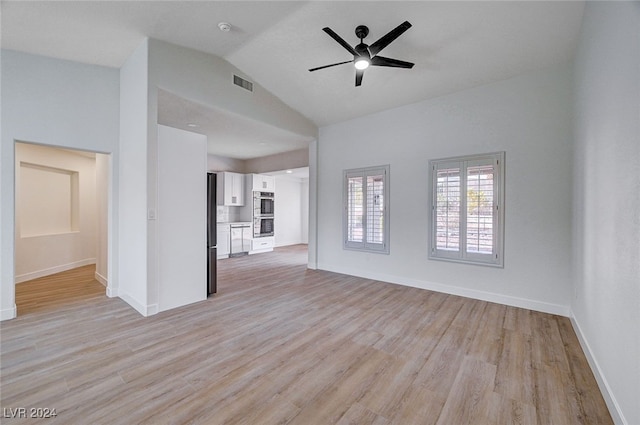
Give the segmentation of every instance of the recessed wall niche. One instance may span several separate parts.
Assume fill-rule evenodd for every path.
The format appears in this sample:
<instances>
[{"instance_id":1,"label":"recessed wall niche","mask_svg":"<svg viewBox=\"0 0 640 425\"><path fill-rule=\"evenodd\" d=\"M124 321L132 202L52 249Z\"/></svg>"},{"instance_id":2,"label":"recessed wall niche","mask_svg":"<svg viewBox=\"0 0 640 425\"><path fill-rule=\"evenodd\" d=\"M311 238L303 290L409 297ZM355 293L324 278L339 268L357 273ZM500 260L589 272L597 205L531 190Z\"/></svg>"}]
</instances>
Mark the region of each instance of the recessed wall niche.
<instances>
[{"instance_id":1,"label":"recessed wall niche","mask_svg":"<svg viewBox=\"0 0 640 425\"><path fill-rule=\"evenodd\" d=\"M20 237L28 237L50 235L79 231L79 185L78 172L74 171L56 168L25 162L20 162L20 197L19 201L20 215Z\"/></svg>"}]
</instances>

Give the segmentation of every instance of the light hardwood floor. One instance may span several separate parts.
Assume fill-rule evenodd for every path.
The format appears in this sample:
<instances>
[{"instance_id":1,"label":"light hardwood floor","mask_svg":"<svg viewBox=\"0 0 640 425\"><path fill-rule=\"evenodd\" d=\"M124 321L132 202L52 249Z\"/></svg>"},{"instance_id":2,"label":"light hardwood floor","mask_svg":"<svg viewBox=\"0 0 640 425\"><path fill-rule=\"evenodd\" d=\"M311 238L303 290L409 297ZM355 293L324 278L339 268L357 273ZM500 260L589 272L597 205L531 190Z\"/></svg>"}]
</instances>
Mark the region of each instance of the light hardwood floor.
<instances>
[{"instance_id":1,"label":"light hardwood floor","mask_svg":"<svg viewBox=\"0 0 640 425\"><path fill-rule=\"evenodd\" d=\"M271 253L219 261L219 294L205 301L145 318L119 299L106 298L103 287L93 279L93 267L86 267L17 285L18 318L1 323L1 406L6 417L17 408L56 408L57 417L41 421L48 424L434 424L611 424L611 418L568 319L562 317L306 268L306 246L282 247ZM2 423L37 423L34 419L21 420L4 417Z\"/></svg>"}]
</instances>

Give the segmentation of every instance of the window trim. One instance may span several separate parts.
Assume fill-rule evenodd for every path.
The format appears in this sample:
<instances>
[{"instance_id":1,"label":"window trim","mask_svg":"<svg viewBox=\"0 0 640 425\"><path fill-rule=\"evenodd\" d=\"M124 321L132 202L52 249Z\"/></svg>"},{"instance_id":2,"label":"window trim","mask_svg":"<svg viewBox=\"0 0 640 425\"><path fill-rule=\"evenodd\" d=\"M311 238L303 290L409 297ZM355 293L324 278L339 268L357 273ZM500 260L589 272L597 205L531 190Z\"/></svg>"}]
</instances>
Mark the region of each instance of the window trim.
<instances>
[{"instance_id":1,"label":"window trim","mask_svg":"<svg viewBox=\"0 0 640 425\"><path fill-rule=\"evenodd\" d=\"M430 232L428 251L430 260L434 260L479 265L502 268L504 267L504 225L505 167L505 151L499 152L429 160L429 169L430 187L428 201L428 220ZM466 234L459 242L460 249L456 251L437 250L436 214L435 214L437 194L437 169L446 168L442 165L451 164L460 164L460 190L462 195L460 201L460 212L461 222L459 232L461 236L466 229L466 216L467 204L466 187L467 183L466 172L468 166L478 165L492 162L494 167L494 193L492 211L493 209L493 250L491 254L483 254L466 252Z\"/></svg>"},{"instance_id":2,"label":"window trim","mask_svg":"<svg viewBox=\"0 0 640 425\"><path fill-rule=\"evenodd\" d=\"M343 187L343 211L342 215L343 227L343 249L356 251L386 254L390 254L390 245L389 241L390 233L390 167L388 164L380 166L351 169L344 170L342 183ZM366 205L366 180L367 176L382 174L384 175L383 201L383 206L384 210L383 217L384 226L383 231L383 244L366 242L367 227L366 226L366 212L364 215L363 238L363 242L354 242L348 240L348 190L349 192L348 181L349 177L362 176L365 183L363 205Z\"/></svg>"}]
</instances>

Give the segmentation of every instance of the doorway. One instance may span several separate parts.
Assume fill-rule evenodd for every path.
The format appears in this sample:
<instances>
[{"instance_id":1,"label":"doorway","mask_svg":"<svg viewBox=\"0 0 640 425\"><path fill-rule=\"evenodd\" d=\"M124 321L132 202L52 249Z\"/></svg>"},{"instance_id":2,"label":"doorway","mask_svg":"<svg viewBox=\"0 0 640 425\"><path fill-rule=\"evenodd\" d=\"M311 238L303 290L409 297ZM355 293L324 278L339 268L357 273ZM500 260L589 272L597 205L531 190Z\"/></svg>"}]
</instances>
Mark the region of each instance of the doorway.
<instances>
[{"instance_id":1,"label":"doorway","mask_svg":"<svg viewBox=\"0 0 640 425\"><path fill-rule=\"evenodd\" d=\"M300 167L264 173L275 177L276 196L275 225L277 234L275 247L289 246L300 244L308 245L309 223L309 166Z\"/></svg>"},{"instance_id":2,"label":"doorway","mask_svg":"<svg viewBox=\"0 0 640 425\"><path fill-rule=\"evenodd\" d=\"M88 288L90 293L101 288L89 288L92 282L102 287L100 292L105 293L109 277L109 197L110 155L23 142L15 142L15 220L14 265L17 315L21 315L39 306L47 305L50 309L76 299L80 291ZM24 292L28 289L30 296L24 299ZM75 291L68 279L77 284Z\"/></svg>"}]
</instances>

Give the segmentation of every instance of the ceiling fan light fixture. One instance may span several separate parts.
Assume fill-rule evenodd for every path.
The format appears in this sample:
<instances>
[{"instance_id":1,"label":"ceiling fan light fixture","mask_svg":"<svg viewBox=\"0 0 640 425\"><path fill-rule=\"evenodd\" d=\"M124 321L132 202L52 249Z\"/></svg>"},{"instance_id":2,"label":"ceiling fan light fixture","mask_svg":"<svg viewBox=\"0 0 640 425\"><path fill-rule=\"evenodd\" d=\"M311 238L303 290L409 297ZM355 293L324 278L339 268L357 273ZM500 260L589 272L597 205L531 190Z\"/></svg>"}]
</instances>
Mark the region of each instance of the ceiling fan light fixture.
<instances>
[{"instance_id":1,"label":"ceiling fan light fixture","mask_svg":"<svg viewBox=\"0 0 640 425\"><path fill-rule=\"evenodd\" d=\"M370 65L370 61L369 59L364 57L359 57L361 58L356 59L354 64L355 68L359 70L363 70L367 69Z\"/></svg>"}]
</instances>

